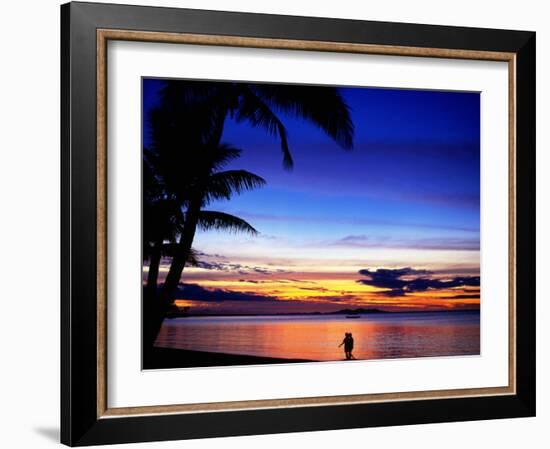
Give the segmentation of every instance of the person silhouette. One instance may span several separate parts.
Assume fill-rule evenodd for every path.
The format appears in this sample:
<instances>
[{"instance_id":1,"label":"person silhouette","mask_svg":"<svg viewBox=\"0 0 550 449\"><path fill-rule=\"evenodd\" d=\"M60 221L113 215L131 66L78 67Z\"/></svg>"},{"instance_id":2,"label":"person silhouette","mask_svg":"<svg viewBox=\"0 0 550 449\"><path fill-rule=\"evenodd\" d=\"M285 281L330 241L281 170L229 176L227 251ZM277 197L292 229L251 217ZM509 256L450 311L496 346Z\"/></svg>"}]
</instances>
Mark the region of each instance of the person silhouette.
<instances>
[{"instance_id":1,"label":"person silhouette","mask_svg":"<svg viewBox=\"0 0 550 449\"><path fill-rule=\"evenodd\" d=\"M352 354L354 343L354 341L351 333L346 332L343 340L339 346L339 347L344 346L344 351L346 359L347 360L354 359L354 357Z\"/></svg>"},{"instance_id":2,"label":"person silhouette","mask_svg":"<svg viewBox=\"0 0 550 449\"><path fill-rule=\"evenodd\" d=\"M343 340L338 347L340 347L344 346L344 351L346 359L349 359L347 350L346 345L346 344L348 337L348 333L346 332Z\"/></svg>"},{"instance_id":3,"label":"person silhouette","mask_svg":"<svg viewBox=\"0 0 550 449\"><path fill-rule=\"evenodd\" d=\"M345 347L347 347L346 351L348 355L348 359L355 359L355 358L352 353L354 345L354 341L351 331L348 335L347 345L346 343Z\"/></svg>"}]
</instances>

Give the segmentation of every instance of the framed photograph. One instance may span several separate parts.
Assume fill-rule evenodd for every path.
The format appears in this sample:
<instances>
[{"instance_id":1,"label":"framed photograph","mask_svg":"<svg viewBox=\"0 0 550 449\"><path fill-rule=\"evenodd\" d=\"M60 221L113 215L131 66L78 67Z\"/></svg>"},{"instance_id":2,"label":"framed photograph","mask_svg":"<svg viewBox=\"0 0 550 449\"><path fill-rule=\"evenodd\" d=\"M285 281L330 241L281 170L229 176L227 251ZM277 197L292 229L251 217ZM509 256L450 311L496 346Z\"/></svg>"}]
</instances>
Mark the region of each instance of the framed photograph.
<instances>
[{"instance_id":1,"label":"framed photograph","mask_svg":"<svg viewBox=\"0 0 550 449\"><path fill-rule=\"evenodd\" d=\"M61 7L62 29L62 317L61 440L71 446L535 416L535 33L531 32L71 2Z\"/></svg>"}]
</instances>

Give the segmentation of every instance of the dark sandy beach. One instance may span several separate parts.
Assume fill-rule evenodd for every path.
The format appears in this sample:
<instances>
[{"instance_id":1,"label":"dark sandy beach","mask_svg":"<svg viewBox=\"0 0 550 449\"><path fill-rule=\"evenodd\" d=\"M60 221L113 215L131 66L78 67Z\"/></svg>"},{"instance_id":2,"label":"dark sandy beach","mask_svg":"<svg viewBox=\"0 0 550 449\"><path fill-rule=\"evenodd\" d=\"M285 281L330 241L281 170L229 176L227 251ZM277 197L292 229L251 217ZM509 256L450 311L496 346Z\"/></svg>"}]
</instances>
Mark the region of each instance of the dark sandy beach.
<instances>
[{"instance_id":1,"label":"dark sandy beach","mask_svg":"<svg viewBox=\"0 0 550 449\"><path fill-rule=\"evenodd\" d=\"M158 369L217 366L246 365L270 364L285 363L300 363L314 361L303 359L291 359L262 357L246 355L218 353L165 348L154 347L150 354L144 354L144 358L143 369Z\"/></svg>"}]
</instances>

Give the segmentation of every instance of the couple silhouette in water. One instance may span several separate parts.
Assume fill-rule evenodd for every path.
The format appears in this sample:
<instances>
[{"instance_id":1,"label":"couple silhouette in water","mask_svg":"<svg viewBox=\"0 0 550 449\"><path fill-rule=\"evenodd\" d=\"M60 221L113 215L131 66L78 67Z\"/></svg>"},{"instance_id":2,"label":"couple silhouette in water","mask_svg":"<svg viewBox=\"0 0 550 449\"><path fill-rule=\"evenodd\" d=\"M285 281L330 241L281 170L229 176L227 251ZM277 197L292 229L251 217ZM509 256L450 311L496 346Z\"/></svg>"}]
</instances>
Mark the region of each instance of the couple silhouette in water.
<instances>
[{"instance_id":1,"label":"couple silhouette in water","mask_svg":"<svg viewBox=\"0 0 550 449\"><path fill-rule=\"evenodd\" d=\"M346 359L346 360L350 360L355 359L355 358L352 353L354 345L354 340L351 332L349 333L346 332L343 340L339 347L344 346L344 351Z\"/></svg>"}]
</instances>

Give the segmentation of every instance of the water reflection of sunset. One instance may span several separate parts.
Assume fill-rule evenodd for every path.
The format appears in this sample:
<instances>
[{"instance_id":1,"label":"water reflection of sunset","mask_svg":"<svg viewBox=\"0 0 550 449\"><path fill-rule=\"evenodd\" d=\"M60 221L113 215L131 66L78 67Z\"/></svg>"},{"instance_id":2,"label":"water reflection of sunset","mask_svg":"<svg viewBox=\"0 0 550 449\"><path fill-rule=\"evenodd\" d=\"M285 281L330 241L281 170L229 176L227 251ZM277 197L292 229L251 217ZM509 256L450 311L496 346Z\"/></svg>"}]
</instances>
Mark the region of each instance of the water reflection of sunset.
<instances>
[{"instance_id":1,"label":"water reflection of sunset","mask_svg":"<svg viewBox=\"0 0 550 449\"><path fill-rule=\"evenodd\" d=\"M456 314L419 313L415 314L390 314L365 317L355 320L347 320L343 317L334 316L312 317L204 317L169 320L164 324L156 344L162 347L212 352L274 357L284 359L329 360L343 360L343 350L337 347L346 332L351 332L355 340L353 355L360 360L371 359L452 355L479 355L479 315L476 311Z\"/></svg>"}]
</instances>

